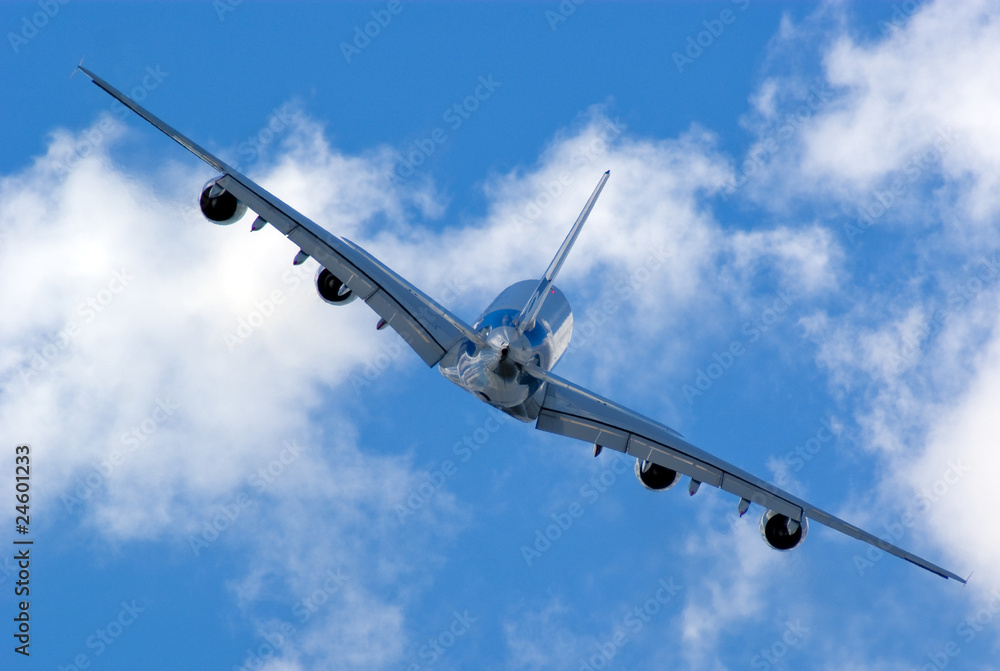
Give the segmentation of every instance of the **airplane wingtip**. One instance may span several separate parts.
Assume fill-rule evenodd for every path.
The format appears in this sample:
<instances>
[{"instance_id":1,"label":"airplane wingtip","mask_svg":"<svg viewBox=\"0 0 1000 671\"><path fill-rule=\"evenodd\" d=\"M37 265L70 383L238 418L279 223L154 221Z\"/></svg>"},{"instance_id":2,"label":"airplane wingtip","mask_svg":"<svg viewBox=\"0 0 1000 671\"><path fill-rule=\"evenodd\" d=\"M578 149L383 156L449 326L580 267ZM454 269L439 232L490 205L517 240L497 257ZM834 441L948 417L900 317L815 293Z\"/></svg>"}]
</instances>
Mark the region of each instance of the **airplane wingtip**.
<instances>
[{"instance_id":1,"label":"airplane wingtip","mask_svg":"<svg viewBox=\"0 0 1000 671\"><path fill-rule=\"evenodd\" d=\"M71 79L75 75L77 71L82 70L86 72L83 67L83 64L85 56L80 58L80 60L77 66L74 68L69 77Z\"/></svg>"},{"instance_id":2,"label":"airplane wingtip","mask_svg":"<svg viewBox=\"0 0 1000 671\"><path fill-rule=\"evenodd\" d=\"M83 65L83 58L74 70L73 75L78 71L83 72L86 76L96 83L98 78L93 72Z\"/></svg>"}]
</instances>

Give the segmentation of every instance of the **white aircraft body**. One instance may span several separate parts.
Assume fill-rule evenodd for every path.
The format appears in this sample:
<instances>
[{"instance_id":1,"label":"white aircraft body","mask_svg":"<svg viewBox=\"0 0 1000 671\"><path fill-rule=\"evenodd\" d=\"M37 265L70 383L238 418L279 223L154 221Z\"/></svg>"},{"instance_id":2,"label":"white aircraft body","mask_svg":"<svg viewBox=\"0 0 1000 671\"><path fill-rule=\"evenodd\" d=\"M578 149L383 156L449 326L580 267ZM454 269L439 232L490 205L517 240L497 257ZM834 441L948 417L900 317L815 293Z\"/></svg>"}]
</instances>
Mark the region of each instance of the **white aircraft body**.
<instances>
[{"instance_id":1,"label":"white aircraft body","mask_svg":"<svg viewBox=\"0 0 1000 671\"><path fill-rule=\"evenodd\" d=\"M216 224L231 224L242 218L249 207L257 216L250 229L256 231L270 223L300 248L292 263L299 264L311 256L322 265L317 277L318 294L329 304L344 305L359 297L381 317L377 327L391 326L428 366L437 366L446 378L489 404L524 422L534 422L537 429L593 443L595 457L606 447L634 456L636 478L649 489L666 490L677 484L683 474L689 477L689 494L694 495L703 484L722 489L739 497L738 510L742 516L753 502L764 509L760 524L761 537L775 550L789 550L799 545L806 536L810 519L865 542L945 578L966 582L962 577L856 527L735 466L690 444L680 433L550 373L570 342L573 315L565 295L552 284L610 175L606 171L541 280L520 281L503 290L471 327L354 243L330 233L156 117L81 64L79 68L100 87L221 173L204 187L199 202L204 216Z\"/></svg>"}]
</instances>

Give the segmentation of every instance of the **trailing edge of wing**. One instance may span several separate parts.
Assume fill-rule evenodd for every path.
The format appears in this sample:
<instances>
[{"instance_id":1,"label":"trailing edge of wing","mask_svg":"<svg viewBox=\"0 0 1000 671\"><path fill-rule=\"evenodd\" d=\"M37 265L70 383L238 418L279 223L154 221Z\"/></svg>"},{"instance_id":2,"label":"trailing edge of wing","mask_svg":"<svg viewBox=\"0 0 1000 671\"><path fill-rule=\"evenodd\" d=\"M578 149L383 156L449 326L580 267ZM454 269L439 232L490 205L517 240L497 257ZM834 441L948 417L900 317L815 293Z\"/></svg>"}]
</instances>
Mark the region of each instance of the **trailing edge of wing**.
<instances>
[{"instance_id":1,"label":"trailing edge of wing","mask_svg":"<svg viewBox=\"0 0 1000 671\"><path fill-rule=\"evenodd\" d=\"M136 113L221 173L234 173L233 169L194 142L187 138L134 101L100 77L82 65L82 61L78 68L92 79L94 83L117 99Z\"/></svg>"},{"instance_id":2,"label":"trailing edge of wing","mask_svg":"<svg viewBox=\"0 0 1000 671\"><path fill-rule=\"evenodd\" d=\"M956 574L917 556L815 507L783 490L726 462L688 443L675 431L547 372L532 367L528 373L545 380L547 389L536 425L537 429L582 440L616 450L659 465L689 476L692 480L719 488L797 521L805 517L883 550L938 575L964 584L966 580Z\"/></svg>"},{"instance_id":3,"label":"trailing edge of wing","mask_svg":"<svg viewBox=\"0 0 1000 671\"><path fill-rule=\"evenodd\" d=\"M218 171L224 173L218 184L298 245L302 253L314 258L359 296L429 365L434 366L451 347L464 338L482 342L472 328L357 245L330 233L164 122L82 65L78 68L89 76L98 86Z\"/></svg>"}]
</instances>

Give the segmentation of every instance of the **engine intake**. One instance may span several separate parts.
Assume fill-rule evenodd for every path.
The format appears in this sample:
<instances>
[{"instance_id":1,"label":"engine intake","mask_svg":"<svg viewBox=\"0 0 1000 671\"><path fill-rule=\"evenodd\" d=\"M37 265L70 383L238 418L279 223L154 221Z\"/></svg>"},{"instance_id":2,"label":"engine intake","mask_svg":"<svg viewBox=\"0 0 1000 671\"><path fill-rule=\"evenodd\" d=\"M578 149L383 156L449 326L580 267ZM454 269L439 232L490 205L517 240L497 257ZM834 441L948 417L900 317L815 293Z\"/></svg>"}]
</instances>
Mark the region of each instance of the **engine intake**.
<instances>
[{"instance_id":1,"label":"engine intake","mask_svg":"<svg viewBox=\"0 0 1000 671\"><path fill-rule=\"evenodd\" d=\"M215 178L206 184L202 191L199 203L202 213L209 221L221 225L228 225L234 223L243 217L247 209L246 205L238 200L235 196L221 187L217 182L222 178Z\"/></svg>"},{"instance_id":2,"label":"engine intake","mask_svg":"<svg viewBox=\"0 0 1000 671\"><path fill-rule=\"evenodd\" d=\"M798 546L805 538L808 532L808 520L803 516L800 523L793 523L794 533L789 533L789 517L769 510L762 515L760 526L760 531L763 538L773 549L784 551L790 550Z\"/></svg>"},{"instance_id":3,"label":"engine intake","mask_svg":"<svg viewBox=\"0 0 1000 671\"><path fill-rule=\"evenodd\" d=\"M317 273L316 278L317 291L322 299L329 304L341 306L352 302L357 296L338 278L326 268L321 267Z\"/></svg>"},{"instance_id":4,"label":"engine intake","mask_svg":"<svg viewBox=\"0 0 1000 671\"><path fill-rule=\"evenodd\" d=\"M635 466L635 473L638 480L648 489L659 491L666 490L672 487L680 480L681 474L671 469L659 465L647 460L637 460Z\"/></svg>"}]
</instances>

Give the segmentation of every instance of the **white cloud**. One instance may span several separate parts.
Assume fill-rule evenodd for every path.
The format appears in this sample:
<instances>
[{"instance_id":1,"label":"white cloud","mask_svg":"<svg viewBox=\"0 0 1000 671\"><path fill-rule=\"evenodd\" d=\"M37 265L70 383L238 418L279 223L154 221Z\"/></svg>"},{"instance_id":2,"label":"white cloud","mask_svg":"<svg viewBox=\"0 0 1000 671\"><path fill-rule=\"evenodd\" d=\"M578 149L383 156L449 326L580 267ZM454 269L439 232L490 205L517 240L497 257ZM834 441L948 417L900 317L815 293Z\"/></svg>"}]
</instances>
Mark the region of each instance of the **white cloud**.
<instances>
[{"instance_id":1,"label":"white cloud","mask_svg":"<svg viewBox=\"0 0 1000 671\"><path fill-rule=\"evenodd\" d=\"M1000 551L1000 529L987 521L998 500L994 483L1000 475L1000 454L997 437L1000 433L1000 425L995 408L1000 388L1000 340L994 339L980 359L966 391L935 418L928 435L926 450L900 474L902 480L913 487L926 502L926 519L942 544L953 558L968 570L976 570L975 587L987 592L1000 586L1000 571L996 569Z\"/></svg>"},{"instance_id":2,"label":"white cloud","mask_svg":"<svg viewBox=\"0 0 1000 671\"><path fill-rule=\"evenodd\" d=\"M755 180L753 192L761 203L780 203L794 197L831 197L866 206L897 183L892 220L907 223L908 218L923 223L928 213L925 204L908 208L904 201L924 198L912 184L933 182L933 175L943 175L948 183L933 204L954 205L955 225L966 233L984 227L1000 205L996 196L1000 175L1000 134L994 121L999 113L1000 21L995 5L987 2L924 3L910 16L893 16L889 6L882 24L888 33L880 39L860 40L843 27L843 12L830 6L775 40L774 51L807 39L829 45L822 48L824 81L813 86L827 92L793 122L794 137L789 143L779 121L803 99L810 83L800 76L767 78L756 98L756 129L770 128L779 144L788 144ZM775 112L775 81L786 91L781 112Z\"/></svg>"},{"instance_id":3,"label":"white cloud","mask_svg":"<svg viewBox=\"0 0 1000 671\"><path fill-rule=\"evenodd\" d=\"M918 515L915 544L922 543L925 529L945 552L950 567L986 571L979 584L996 585L991 569L1000 555L1000 538L982 523L981 511L996 507L995 488L989 484L997 469L989 404L995 397L998 343L996 274L988 264L999 243L994 220L1000 208L1000 132L995 121L1000 111L1000 13L994 3L923 3L911 16L885 16L885 36L867 39L844 27L846 13L833 3L774 39L777 52L808 37L820 43L822 79L815 83L801 74L765 76L745 125L765 140L781 138L780 149L771 153L743 188L760 203L781 212L791 201L817 212L837 230L843 225L909 228L912 233L891 238L906 266L890 271L879 266L879 243L867 237L846 252L850 264L857 258L859 275L840 280L853 304L841 310L815 309L799 323L816 345L816 360L828 374L833 392L853 413L861 430L860 446L887 456L882 486L873 497L881 505L859 504L857 519L879 524L899 520L899 511L937 486L948 490ZM812 85L829 99L806 110L784 135L774 130L798 102L795 95L781 95L777 82L798 93ZM948 483L960 463L972 469L956 483Z\"/></svg>"},{"instance_id":4,"label":"white cloud","mask_svg":"<svg viewBox=\"0 0 1000 671\"><path fill-rule=\"evenodd\" d=\"M726 669L723 639L734 634L749 622L772 621L775 617L774 603L783 604L779 611L787 617L790 612L809 623L805 613L807 605L789 596L797 590L795 575L802 575L789 566L803 559L796 554L775 551L762 541L758 528L761 510L755 506L742 519L736 515L734 503L726 497L713 497L702 502L696 513L699 519L698 532L686 538L684 552L693 568L688 577L692 584L686 591L686 602L681 618L681 631L685 664L689 669ZM723 530L718 530L720 517L729 522ZM796 603L792 609L787 607L789 603ZM764 647L767 642L762 640L759 647ZM743 666L753 663L748 658Z\"/></svg>"},{"instance_id":5,"label":"white cloud","mask_svg":"<svg viewBox=\"0 0 1000 671\"><path fill-rule=\"evenodd\" d=\"M331 437L312 416L328 390L350 386L349 376L385 351L394 336L372 339L374 316L363 308L329 309L312 294L312 268L292 269L295 248L269 228L253 236L244 231L248 219L234 227L209 227L190 203L207 177L168 163L158 175L127 178L112 167L107 151L131 138L117 126L68 171L61 158L83 140L58 131L47 155L26 171L2 180L0 265L20 281L0 287L8 318L0 326L0 423L9 435L25 435L50 468L40 504L70 516L117 544L148 537L208 554L215 543L257 557L232 584L234 598L255 621L256 604L276 593L305 599L324 572L338 566L357 577L301 628L271 664L337 659L358 669L397 663L405 651L407 595L390 596L385 587L404 578L418 586L435 561L426 539L446 536L466 520L445 491L389 547L372 545L372 524L390 531L399 523L394 509L422 476L408 464L365 453L349 416L324 405L324 422L338 422L338 437ZM284 138L273 166L259 166L261 183L336 232L352 236L433 295L449 292L462 306L481 305L510 281L537 275L553 254L604 169L614 176L564 272L563 283L587 299L614 296L615 282L640 273L649 288L622 302L623 325L669 310L693 315L716 290L705 280L715 259L737 257L727 298L741 301L752 269L771 258L782 280L821 288L837 253L821 229L728 235L719 229L698 199L723 187L729 171L710 134L696 128L674 141L637 140L594 109L575 128L554 140L533 169L492 177L485 186L491 205L483 220L437 230L413 225L411 217L438 218L445 207L429 182L391 185L389 153L381 148L356 158L332 150L316 124L300 115ZM283 473L259 491L253 475L271 467ZM425 560L410 568L402 550L420 545ZM392 366L415 365L404 351ZM650 247L664 250L654 265ZM288 444L301 448L290 460Z\"/></svg>"},{"instance_id":6,"label":"white cloud","mask_svg":"<svg viewBox=\"0 0 1000 671\"><path fill-rule=\"evenodd\" d=\"M785 227L762 231L738 232L732 236L733 269L748 274L743 285L749 285L754 275L764 269L775 272L784 288L798 293L811 294L836 288L837 282L837 272L842 261L842 252L829 229L815 225L808 228L792 229Z\"/></svg>"},{"instance_id":7,"label":"white cloud","mask_svg":"<svg viewBox=\"0 0 1000 671\"><path fill-rule=\"evenodd\" d=\"M508 283L541 272L605 168L613 175L560 280L573 295L580 348L565 365L606 385L634 375L628 394L689 364L690 349L735 312L753 310L763 286L804 291L802 327L837 397L861 429L859 445L885 463L878 489L847 504L846 518L878 529L916 497L932 501L912 532L913 547L957 570L977 568L972 594L999 585L1000 534L990 522L999 472L992 410L1000 388L1000 342L995 278L957 307L947 295L954 277L967 278L997 239L994 223L1000 179L1000 36L996 8L989 3L930 3L883 39L859 38L835 2L800 27L784 17L767 63L818 43L823 79L766 72L742 125L758 137L750 155L778 143L751 175L718 150L712 133L696 126L672 139L644 138L617 128L598 107L554 138L535 164L484 179L485 215L456 220L429 176L391 183L392 153L382 146L352 157L331 146L319 124L300 114L276 147L273 162L253 165L254 178L331 230L352 238L468 318ZM266 669L391 667L407 661L414 604L441 566L434 549L469 521L446 488L399 533L395 507L424 476L409 460L377 456L345 410L328 401L331 392L351 391L349 376L385 351L387 338L373 338L375 317L361 304L337 311L315 300L310 271L289 274L294 247L270 229L257 233L208 226L190 204L209 171L191 177L190 162L169 164L157 175L126 176L114 169L106 151L132 138L116 125L96 150L65 174L56 163L83 144L82 135L54 132L48 154L26 171L0 180L0 268L17 282L0 282L0 426L3 434L28 438L48 467L38 475L42 502L58 520L64 495L84 499L67 518L117 545L148 537L188 552L189 542L245 492L252 498L204 553L223 547L247 558L230 585L234 601L263 632L290 621L297 629ZM682 656L694 668L725 668L717 646L779 605L802 597L792 578L802 554L779 555L762 544L754 520L727 531L689 537L685 557L704 577L691 578L678 636ZM919 261L914 282L869 287L865 251L841 248L840 226L881 201L896 179L905 185L879 221L918 232L908 249ZM580 650L601 639L568 624L568 604L555 600L506 624L509 663L516 668L574 667ZM904 665L872 659L877 637L856 633L869 619L814 632L810 644L832 656L844 631L853 651L831 668L895 669ZM747 178L729 197L747 197L777 218L744 231L718 221L707 203L736 178ZM279 459L285 440L306 448L262 493L247 478ZM301 623L291 607L322 592L329 571L342 569L349 579ZM273 310L232 352L225 341L241 323ZM617 365L636 350L657 353L639 373ZM719 505L699 508L702 529L718 526ZM594 320L588 310L610 299L616 318ZM405 351L387 374L420 365ZM587 345L587 320L599 337L612 352ZM930 335L925 330L940 308L946 316ZM113 451L124 452L123 461L107 469ZM263 606L280 597L277 616Z\"/></svg>"},{"instance_id":8,"label":"white cloud","mask_svg":"<svg viewBox=\"0 0 1000 671\"><path fill-rule=\"evenodd\" d=\"M105 152L121 133L117 131L67 173L58 161L77 141L58 132L48 153L26 172L0 181L1 268L17 281L0 284L0 301L8 310L0 329L1 362L0 422L5 434L30 441L38 464L36 504L50 521L80 520L87 529L117 546L138 538L158 539L180 552L196 551L201 559L224 546L248 558L245 579L233 583L234 597L247 607L250 620L260 600L307 598L328 569L343 569L352 580L304 626L286 614L301 629L289 644L308 658L336 658L357 669L390 664L402 654L406 598L386 593L384 585L425 571L435 554L425 551L426 563L411 568L390 546L405 548L444 536L463 520L446 491L407 523L407 533L384 547L372 547L372 526L399 527L396 509L423 475L405 459L365 454L345 408L324 407L321 421L311 418L328 388L349 385L348 375L396 344L391 334L374 339L374 318L364 310L326 308L311 289L314 267L292 270L294 247L269 230L252 236L240 228L211 227L190 207L191 193L178 200L161 195L184 191L160 175L128 180L112 168ZM324 209L397 217L403 202L388 194L380 200L371 179L353 183L347 195L321 204ZM327 160L315 179L336 185L348 174L357 179L360 159ZM164 172L196 191L208 175L184 174L169 166ZM320 630L344 633L338 645L318 643ZM338 424L336 435L322 432L326 421ZM397 356L391 366L410 365Z\"/></svg>"},{"instance_id":9,"label":"white cloud","mask_svg":"<svg viewBox=\"0 0 1000 671\"><path fill-rule=\"evenodd\" d=\"M546 669L575 668L583 650L588 649L593 641L577 635L566 621L570 613L570 608L557 597L553 597L541 606L531 609L526 609L515 617L510 618L503 624L505 642L508 652L508 667L514 669L539 670Z\"/></svg>"}]
</instances>

